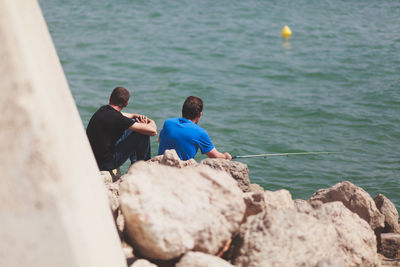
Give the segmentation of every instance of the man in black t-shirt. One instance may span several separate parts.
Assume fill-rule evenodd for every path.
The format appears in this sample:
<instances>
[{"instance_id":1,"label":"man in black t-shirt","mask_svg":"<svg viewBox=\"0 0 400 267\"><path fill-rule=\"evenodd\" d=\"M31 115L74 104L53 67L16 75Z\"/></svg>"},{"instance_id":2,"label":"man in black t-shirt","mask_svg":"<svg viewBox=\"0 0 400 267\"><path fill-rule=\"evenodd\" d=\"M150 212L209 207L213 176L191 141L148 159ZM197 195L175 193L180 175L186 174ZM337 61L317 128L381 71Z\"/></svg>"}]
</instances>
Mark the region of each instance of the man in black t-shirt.
<instances>
[{"instance_id":1,"label":"man in black t-shirt","mask_svg":"<svg viewBox=\"0 0 400 267\"><path fill-rule=\"evenodd\" d=\"M91 118L87 127L87 135L98 165L100 170L112 170L119 167L129 158L132 164L138 160L147 160L151 158L150 143L150 136L157 135L157 127L154 121L142 115L131 113L122 113L121 110L127 106L130 96L129 91L122 87L116 87L111 94L108 105L103 106L98 109Z\"/></svg>"}]
</instances>

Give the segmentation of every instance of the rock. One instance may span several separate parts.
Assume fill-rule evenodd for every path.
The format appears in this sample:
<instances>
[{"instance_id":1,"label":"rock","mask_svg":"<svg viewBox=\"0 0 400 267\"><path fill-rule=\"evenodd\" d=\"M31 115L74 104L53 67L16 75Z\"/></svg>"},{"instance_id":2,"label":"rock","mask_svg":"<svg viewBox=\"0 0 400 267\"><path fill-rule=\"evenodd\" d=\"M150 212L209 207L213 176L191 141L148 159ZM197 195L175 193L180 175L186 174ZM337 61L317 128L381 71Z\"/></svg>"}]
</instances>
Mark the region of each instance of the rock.
<instances>
[{"instance_id":1,"label":"rock","mask_svg":"<svg viewBox=\"0 0 400 267\"><path fill-rule=\"evenodd\" d=\"M384 227L384 215L379 212L374 201L368 193L364 190L347 181L336 184L332 188L325 189L321 189L314 193L308 201L311 202L318 200L324 203L329 202L338 201L342 202L345 206L353 212L357 214L363 219L367 221L373 230L377 230Z\"/></svg>"},{"instance_id":2,"label":"rock","mask_svg":"<svg viewBox=\"0 0 400 267\"><path fill-rule=\"evenodd\" d=\"M159 155L155 157L150 159L151 160L146 161L149 163L161 163L162 159L163 159L163 155Z\"/></svg>"},{"instance_id":3,"label":"rock","mask_svg":"<svg viewBox=\"0 0 400 267\"><path fill-rule=\"evenodd\" d=\"M250 191L253 192L257 193L260 192L264 192L264 188L257 184L253 183L254 184L250 184Z\"/></svg>"},{"instance_id":4,"label":"rock","mask_svg":"<svg viewBox=\"0 0 400 267\"><path fill-rule=\"evenodd\" d=\"M264 193L244 193L243 196L244 201L246 205L245 218L259 213L265 210L266 206L264 198Z\"/></svg>"},{"instance_id":5,"label":"rock","mask_svg":"<svg viewBox=\"0 0 400 267\"><path fill-rule=\"evenodd\" d=\"M145 259L138 259L134 261L129 267L156 267L158 266L154 264Z\"/></svg>"},{"instance_id":6,"label":"rock","mask_svg":"<svg viewBox=\"0 0 400 267\"><path fill-rule=\"evenodd\" d=\"M323 204L318 202L313 204L312 210L309 214L318 219L322 224L330 224L334 226L336 230L338 244L343 256L342 256L347 266L371 265L373 266L379 262L376 251L377 244L375 234L367 222L349 210L340 202L332 202Z\"/></svg>"},{"instance_id":7,"label":"rock","mask_svg":"<svg viewBox=\"0 0 400 267\"><path fill-rule=\"evenodd\" d=\"M221 159L207 158L200 162L200 164L208 165L214 169L224 171L228 173L237 181L238 185L243 192L250 192L250 186L249 171L247 165L243 163L239 162Z\"/></svg>"},{"instance_id":8,"label":"rock","mask_svg":"<svg viewBox=\"0 0 400 267\"><path fill-rule=\"evenodd\" d=\"M285 208L275 208L273 204L264 211L254 216L248 217L246 222L241 226L239 234L233 243L232 261L235 266L363 266L379 266L379 259L376 252L376 242L374 233L367 223L351 212L340 202L321 204L314 208L306 202L295 200L296 208L290 208L291 204ZM300 208L301 212L296 209Z\"/></svg>"},{"instance_id":9,"label":"rock","mask_svg":"<svg viewBox=\"0 0 400 267\"><path fill-rule=\"evenodd\" d=\"M107 190L107 193L111 210L112 211L116 226L119 234L121 238L123 237L124 227L124 218L120 209L119 196L120 195L119 190L119 181L115 182L109 182L105 183L105 186Z\"/></svg>"},{"instance_id":10,"label":"rock","mask_svg":"<svg viewBox=\"0 0 400 267\"><path fill-rule=\"evenodd\" d=\"M245 218L260 213L268 208L277 209L294 209L295 207L289 191L282 189L284 190L272 191L265 191L257 193L244 193L243 196L246 206Z\"/></svg>"},{"instance_id":11,"label":"rock","mask_svg":"<svg viewBox=\"0 0 400 267\"><path fill-rule=\"evenodd\" d=\"M314 266L321 260L327 257L328 255L334 258L340 256L336 248L335 239L335 229L330 225L324 226L311 216L299 213L289 209L269 209L254 216L248 217L246 222L241 226L239 236L234 240L233 249L233 259L232 263L236 266Z\"/></svg>"},{"instance_id":12,"label":"rock","mask_svg":"<svg viewBox=\"0 0 400 267\"><path fill-rule=\"evenodd\" d=\"M117 229L121 237L121 234L123 237L123 233L125 228L125 220L123 215L121 211L122 210L118 210L118 212L115 218L115 221Z\"/></svg>"},{"instance_id":13,"label":"rock","mask_svg":"<svg viewBox=\"0 0 400 267\"><path fill-rule=\"evenodd\" d=\"M245 207L241 191L238 187L236 181L226 173L214 170L207 166L202 165L180 169L162 165L150 165L144 162L138 162L130 168L128 174L122 177L120 203L126 222L126 230L136 249L145 257L150 259L171 260L191 250L214 254L218 252L238 229L244 215Z\"/></svg>"},{"instance_id":14,"label":"rock","mask_svg":"<svg viewBox=\"0 0 400 267\"><path fill-rule=\"evenodd\" d=\"M378 209L385 217L385 228L383 229L383 233L389 233L391 232L400 234L399 217L398 211L397 210L394 204L387 198L383 195L382 194L378 194L375 198L374 200L376 205Z\"/></svg>"},{"instance_id":15,"label":"rock","mask_svg":"<svg viewBox=\"0 0 400 267\"><path fill-rule=\"evenodd\" d=\"M117 212L119 207L119 185L116 183L108 182L110 183L105 183L105 185L107 189L107 193L110 205L110 207L113 213Z\"/></svg>"},{"instance_id":16,"label":"rock","mask_svg":"<svg viewBox=\"0 0 400 267\"><path fill-rule=\"evenodd\" d=\"M181 259L175 266L176 267L203 267L207 266L218 267L233 267L233 265L232 265L226 261L218 257L200 252L188 252L188 253L184 255Z\"/></svg>"},{"instance_id":17,"label":"rock","mask_svg":"<svg viewBox=\"0 0 400 267\"><path fill-rule=\"evenodd\" d=\"M294 205L298 212L309 214L313 212L313 209L311 205L305 200L299 199L295 199L294 201Z\"/></svg>"},{"instance_id":18,"label":"rock","mask_svg":"<svg viewBox=\"0 0 400 267\"><path fill-rule=\"evenodd\" d=\"M163 156L161 157L160 164L161 164L174 167L181 168L189 166L193 166L197 165L197 163L194 159L190 159L186 161L182 161L174 149L170 150L165 150Z\"/></svg>"},{"instance_id":19,"label":"rock","mask_svg":"<svg viewBox=\"0 0 400 267\"><path fill-rule=\"evenodd\" d=\"M134 254L133 248L127 243L124 241L121 242L121 243L124 254L126 259L134 258L135 257Z\"/></svg>"},{"instance_id":20,"label":"rock","mask_svg":"<svg viewBox=\"0 0 400 267\"><path fill-rule=\"evenodd\" d=\"M266 204L269 208L276 209L294 209L295 207L293 200L289 191L284 189L280 189L282 190L275 191L271 191L265 190L264 195L264 200Z\"/></svg>"},{"instance_id":21,"label":"rock","mask_svg":"<svg viewBox=\"0 0 400 267\"><path fill-rule=\"evenodd\" d=\"M380 235L382 236L381 237L382 253L385 257L393 259L398 258L400 258L400 234L394 233L384 233Z\"/></svg>"},{"instance_id":22,"label":"rock","mask_svg":"<svg viewBox=\"0 0 400 267\"><path fill-rule=\"evenodd\" d=\"M316 267L341 267L345 266L345 265L341 259L323 259L317 263Z\"/></svg>"},{"instance_id":23,"label":"rock","mask_svg":"<svg viewBox=\"0 0 400 267\"><path fill-rule=\"evenodd\" d=\"M100 171L100 175L104 183L111 183L113 182L112 177L109 171Z\"/></svg>"},{"instance_id":24,"label":"rock","mask_svg":"<svg viewBox=\"0 0 400 267\"><path fill-rule=\"evenodd\" d=\"M400 258L395 259L391 259L384 256L380 254L379 255L381 262L381 267L400 267Z\"/></svg>"},{"instance_id":25,"label":"rock","mask_svg":"<svg viewBox=\"0 0 400 267\"><path fill-rule=\"evenodd\" d=\"M108 183L115 182L120 179L121 175L120 169L118 168L111 171L100 171L100 174L102 178L104 183Z\"/></svg>"}]
</instances>

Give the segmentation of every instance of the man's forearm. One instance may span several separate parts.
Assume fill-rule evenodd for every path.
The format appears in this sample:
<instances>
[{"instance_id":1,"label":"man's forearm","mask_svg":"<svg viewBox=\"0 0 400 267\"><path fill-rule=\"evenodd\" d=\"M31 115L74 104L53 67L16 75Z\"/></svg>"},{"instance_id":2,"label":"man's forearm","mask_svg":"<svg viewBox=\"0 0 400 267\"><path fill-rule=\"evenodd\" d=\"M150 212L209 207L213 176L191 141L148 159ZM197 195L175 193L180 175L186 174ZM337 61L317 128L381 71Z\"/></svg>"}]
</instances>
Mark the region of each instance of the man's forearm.
<instances>
[{"instance_id":1,"label":"man's forearm","mask_svg":"<svg viewBox=\"0 0 400 267\"><path fill-rule=\"evenodd\" d=\"M219 152L216 148L214 148L209 152L205 154L210 158L218 158L227 159L231 160L232 158L230 154L226 152L224 153Z\"/></svg>"}]
</instances>

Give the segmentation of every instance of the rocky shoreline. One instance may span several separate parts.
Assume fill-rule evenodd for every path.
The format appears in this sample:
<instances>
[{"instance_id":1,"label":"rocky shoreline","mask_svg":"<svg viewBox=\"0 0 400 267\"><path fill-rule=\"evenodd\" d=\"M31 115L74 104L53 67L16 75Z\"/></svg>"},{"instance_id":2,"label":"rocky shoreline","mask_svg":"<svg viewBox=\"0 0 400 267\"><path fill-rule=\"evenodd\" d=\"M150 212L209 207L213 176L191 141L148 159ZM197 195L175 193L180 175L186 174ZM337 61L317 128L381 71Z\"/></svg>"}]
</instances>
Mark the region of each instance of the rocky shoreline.
<instances>
[{"instance_id":1,"label":"rocky shoreline","mask_svg":"<svg viewBox=\"0 0 400 267\"><path fill-rule=\"evenodd\" d=\"M268 191L256 184L250 184L248 166L239 162L215 159L206 159L198 163L193 160L181 161L173 149L147 162L139 162L131 166L127 173L121 177L119 172L102 172L102 176L108 191L109 201L129 267L157 266L320 266L400 266L400 230L398 213L392 202L381 194L373 198L363 189L347 181L339 183L327 189L320 189L307 200L293 199L288 190Z\"/></svg>"}]
</instances>

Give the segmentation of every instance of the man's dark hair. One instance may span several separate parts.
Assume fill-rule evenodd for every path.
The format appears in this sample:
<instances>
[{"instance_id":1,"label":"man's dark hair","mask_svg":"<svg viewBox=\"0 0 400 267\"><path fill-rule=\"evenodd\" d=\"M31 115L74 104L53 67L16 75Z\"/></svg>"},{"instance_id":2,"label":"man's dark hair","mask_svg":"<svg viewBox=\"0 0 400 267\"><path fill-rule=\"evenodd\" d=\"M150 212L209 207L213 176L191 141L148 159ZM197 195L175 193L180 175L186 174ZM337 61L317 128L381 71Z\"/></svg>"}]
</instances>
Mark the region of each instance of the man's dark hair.
<instances>
[{"instance_id":1,"label":"man's dark hair","mask_svg":"<svg viewBox=\"0 0 400 267\"><path fill-rule=\"evenodd\" d=\"M130 94L128 90L122 87L115 87L110 96L109 103L111 105L117 106L121 108L123 108L127 106L128 101L130 97Z\"/></svg>"},{"instance_id":2,"label":"man's dark hair","mask_svg":"<svg viewBox=\"0 0 400 267\"><path fill-rule=\"evenodd\" d=\"M188 97L187 97L183 105L182 110L182 116L187 119L191 120L196 118L199 116L203 109L203 100L198 97L194 96L190 96Z\"/></svg>"}]
</instances>

